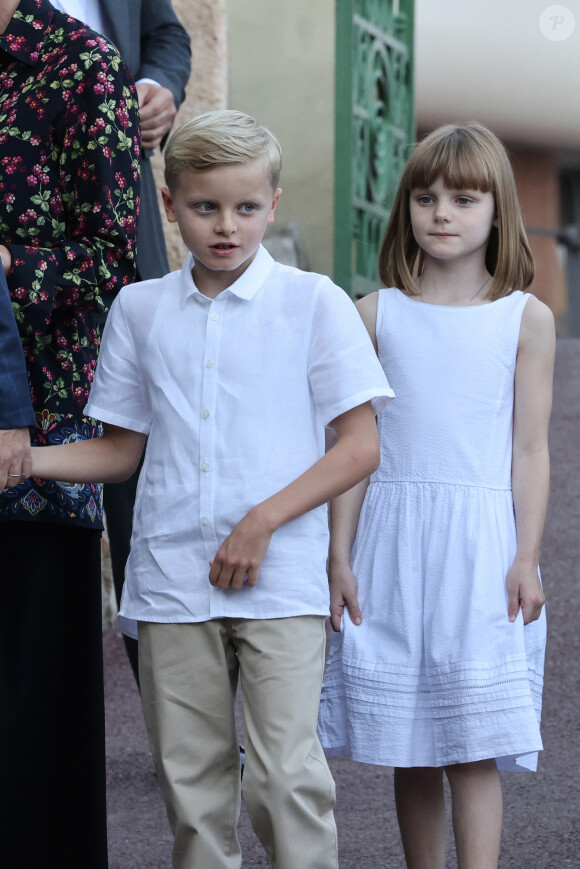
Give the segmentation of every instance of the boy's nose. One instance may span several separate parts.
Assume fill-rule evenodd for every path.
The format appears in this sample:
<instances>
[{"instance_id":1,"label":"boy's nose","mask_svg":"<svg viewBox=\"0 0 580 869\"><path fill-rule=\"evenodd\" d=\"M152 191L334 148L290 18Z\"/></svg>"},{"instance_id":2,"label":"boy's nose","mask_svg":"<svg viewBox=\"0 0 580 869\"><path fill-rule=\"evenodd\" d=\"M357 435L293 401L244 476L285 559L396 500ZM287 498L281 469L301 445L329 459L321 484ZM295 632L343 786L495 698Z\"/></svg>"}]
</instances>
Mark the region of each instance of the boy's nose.
<instances>
[{"instance_id":1,"label":"boy's nose","mask_svg":"<svg viewBox=\"0 0 580 869\"><path fill-rule=\"evenodd\" d=\"M236 225L235 216L231 214L222 214L214 227L219 234L229 235L236 231Z\"/></svg>"}]
</instances>

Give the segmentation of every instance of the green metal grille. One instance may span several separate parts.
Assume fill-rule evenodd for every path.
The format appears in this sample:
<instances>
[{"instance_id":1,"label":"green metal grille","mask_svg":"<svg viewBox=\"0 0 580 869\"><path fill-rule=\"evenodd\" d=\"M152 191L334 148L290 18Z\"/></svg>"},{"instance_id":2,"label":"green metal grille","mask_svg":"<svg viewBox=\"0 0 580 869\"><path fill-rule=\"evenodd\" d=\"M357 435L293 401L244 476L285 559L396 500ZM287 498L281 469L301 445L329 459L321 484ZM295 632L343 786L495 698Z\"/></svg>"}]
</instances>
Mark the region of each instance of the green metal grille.
<instances>
[{"instance_id":1,"label":"green metal grille","mask_svg":"<svg viewBox=\"0 0 580 869\"><path fill-rule=\"evenodd\" d=\"M408 154L408 145L414 138L413 104L413 0L337 0L335 175L334 280L355 298L378 288L377 256L380 244L401 172Z\"/></svg>"}]
</instances>

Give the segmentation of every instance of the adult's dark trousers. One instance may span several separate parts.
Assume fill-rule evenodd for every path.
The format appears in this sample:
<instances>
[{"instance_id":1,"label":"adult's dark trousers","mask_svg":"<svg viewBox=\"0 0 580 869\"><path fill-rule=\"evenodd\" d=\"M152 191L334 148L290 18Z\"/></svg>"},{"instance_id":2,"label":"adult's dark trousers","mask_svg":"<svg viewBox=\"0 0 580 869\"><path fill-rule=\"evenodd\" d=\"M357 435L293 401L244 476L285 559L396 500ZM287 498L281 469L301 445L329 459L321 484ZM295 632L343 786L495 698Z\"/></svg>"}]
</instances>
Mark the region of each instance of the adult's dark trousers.
<instances>
[{"instance_id":1,"label":"adult's dark trousers","mask_svg":"<svg viewBox=\"0 0 580 869\"><path fill-rule=\"evenodd\" d=\"M123 483L105 484L103 488L104 506L105 511L113 577L117 606L120 607L125 571L125 566L129 555L132 530L133 511L135 502L137 484L143 459L137 469L131 477ZM125 635L123 637L127 654L138 686L139 686L138 641Z\"/></svg>"},{"instance_id":2,"label":"adult's dark trousers","mask_svg":"<svg viewBox=\"0 0 580 869\"><path fill-rule=\"evenodd\" d=\"M0 863L10 869L42 869L51 864L63 869L107 869L107 852L105 787L106 781L99 531L37 522L0 521Z\"/></svg>"}]
</instances>

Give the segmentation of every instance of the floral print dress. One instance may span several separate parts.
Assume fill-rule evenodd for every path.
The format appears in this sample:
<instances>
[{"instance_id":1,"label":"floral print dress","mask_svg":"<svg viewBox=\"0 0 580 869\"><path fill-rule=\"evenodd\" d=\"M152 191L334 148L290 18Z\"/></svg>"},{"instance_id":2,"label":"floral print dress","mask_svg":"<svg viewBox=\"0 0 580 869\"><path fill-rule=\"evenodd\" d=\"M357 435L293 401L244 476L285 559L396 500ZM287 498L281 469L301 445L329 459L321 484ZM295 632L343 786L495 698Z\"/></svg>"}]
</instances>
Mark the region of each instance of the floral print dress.
<instances>
[{"instance_id":1,"label":"floral print dress","mask_svg":"<svg viewBox=\"0 0 580 869\"><path fill-rule=\"evenodd\" d=\"M133 279L139 178L139 121L136 95L116 50L103 38L79 22L55 10L46 0L21 0L9 26L0 37L0 242L9 248L13 261L7 279L25 354L37 424L32 444L43 445L93 438L100 433L97 423L83 415L96 363L101 326L116 293ZM0 520L32 520L102 528L101 487L33 479L0 493Z\"/></svg>"}]
</instances>

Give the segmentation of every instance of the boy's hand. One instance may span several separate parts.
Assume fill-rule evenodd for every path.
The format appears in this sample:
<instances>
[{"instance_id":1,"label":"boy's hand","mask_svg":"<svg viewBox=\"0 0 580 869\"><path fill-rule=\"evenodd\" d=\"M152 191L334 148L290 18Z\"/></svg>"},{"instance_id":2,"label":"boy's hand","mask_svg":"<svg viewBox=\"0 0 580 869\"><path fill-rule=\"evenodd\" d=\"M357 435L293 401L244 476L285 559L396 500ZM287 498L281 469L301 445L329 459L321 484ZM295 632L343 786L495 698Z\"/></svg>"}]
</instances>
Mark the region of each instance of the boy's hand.
<instances>
[{"instance_id":1,"label":"boy's hand","mask_svg":"<svg viewBox=\"0 0 580 869\"><path fill-rule=\"evenodd\" d=\"M362 616L357 596L358 586L357 580L348 564L342 564L338 566L329 566L330 608L331 613L330 620L332 629L336 632L340 632L341 620L346 606L351 620L356 625L360 625L362 621Z\"/></svg>"},{"instance_id":2,"label":"boy's hand","mask_svg":"<svg viewBox=\"0 0 580 869\"><path fill-rule=\"evenodd\" d=\"M508 615L510 622L514 622L521 606L524 624L528 624L533 621L538 619L545 601L544 593L539 579L537 567L527 563L520 562L516 560L508 572L506 582L508 597Z\"/></svg>"},{"instance_id":3,"label":"boy's hand","mask_svg":"<svg viewBox=\"0 0 580 869\"><path fill-rule=\"evenodd\" d=\"M234 528L230 534L223 542L210 565L209 580L212 585L225 589L230 588L241 589L246 578L248 586L255 586L258 580L260 567L271 540L272 532L260 519L256 511L252 509Z\"/></svg>"}]
</instances>

